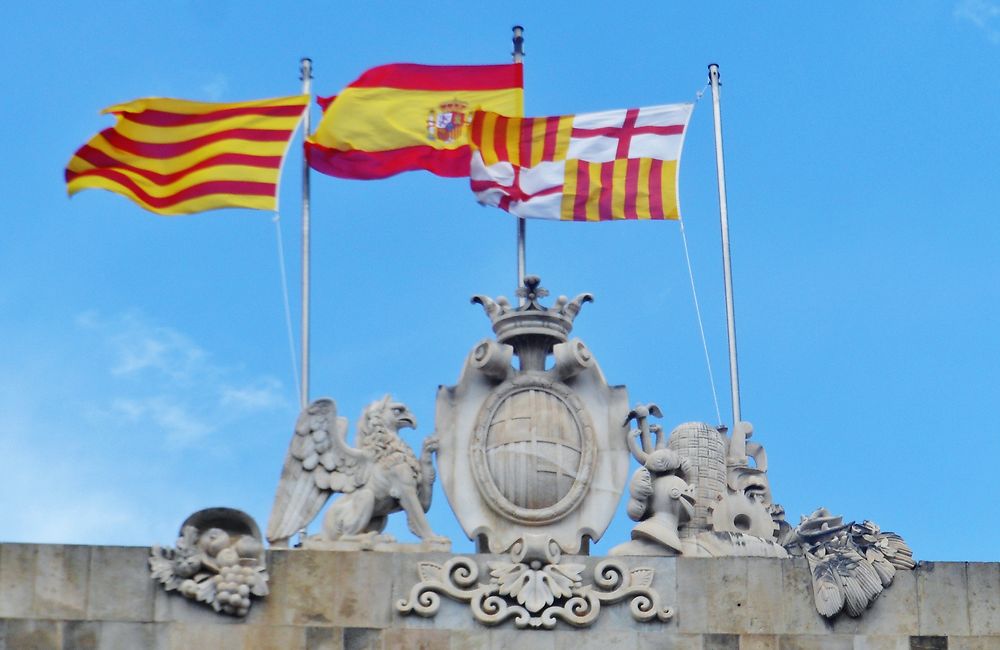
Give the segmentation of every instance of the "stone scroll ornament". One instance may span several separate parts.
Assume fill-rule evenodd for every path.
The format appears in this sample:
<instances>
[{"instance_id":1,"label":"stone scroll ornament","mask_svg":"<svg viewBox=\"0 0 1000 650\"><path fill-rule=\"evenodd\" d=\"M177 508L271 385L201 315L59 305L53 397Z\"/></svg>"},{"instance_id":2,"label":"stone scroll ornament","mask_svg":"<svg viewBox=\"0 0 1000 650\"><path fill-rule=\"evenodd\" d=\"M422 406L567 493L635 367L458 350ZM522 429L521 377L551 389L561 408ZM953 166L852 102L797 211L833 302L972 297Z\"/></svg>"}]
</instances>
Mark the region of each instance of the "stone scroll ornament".
<instances>
[{"instance_id":1,"label":"stone scroll ornament","mask_svg":"<svg viewBox=\"0 0 1000 650\"><path fill-rule=\"evenodd\" d=\"M389 514L405 511L410 531L421 539L426 550L450 550L450 540L434 534L425 515L430 506L435 473L432 456L438 447L436 437L425 438L419 459L397 433L401 428L416 428L416 419L406 406L387 395L366 407L359 420L355 448L346 442L347 420L337 416L336 402L329 399L317 399L299 415L282 471L267 530L268 541L275 547L287 547L289 538L299 532L303 547L338 550L392 550L398 546L390 535L382 534ZM333 493L342 494L326 512L320 533L307 537L303 533Z\"/></svg>"},{"instance_id":2,"label":"stone scroll ornament","mask_svg":"<svg viewBox=\"0 0 1000 650\"><path fill-rule=\"evenodd\" d=\"M673 608L662 606L659 594L652 586L655 571L650 568L630 568L620 559L605 559L594 567L591 582L584 583L585 565L578 563L561 563L559 545L546 536L529 534L517 541L511 549L508 560L487 562L490 577L481 583L479 565L471 558L455 557L441 564L420 561L417 568L421 581L414 585L408 597L395 603L399 613L433 617L439 610L442 596L456 601L468 603L473 617L483 625L494 626L512 619L515 627L553 629L560 620L577 627L588 627L596 621L605 605L629 599L630 614L639 622L672 620Z\"/></svg>"},{"instance_id":3,"label":"stone scroll ornament","mask_svg":"<svg viewBox=\"0 0 1000 650\"><path fill-rule=\"evenodd\" d=\"M167 592L176 591L184 597L209 605L217 612L242 617L248 613L254 597L264 597L269 593L268 579L259 529L253 519L241 511L228 508L212 508L195 512L183 524L175 547L152 546L149 562L151 577L161 583Z\"/></svg>"}]
</instances>

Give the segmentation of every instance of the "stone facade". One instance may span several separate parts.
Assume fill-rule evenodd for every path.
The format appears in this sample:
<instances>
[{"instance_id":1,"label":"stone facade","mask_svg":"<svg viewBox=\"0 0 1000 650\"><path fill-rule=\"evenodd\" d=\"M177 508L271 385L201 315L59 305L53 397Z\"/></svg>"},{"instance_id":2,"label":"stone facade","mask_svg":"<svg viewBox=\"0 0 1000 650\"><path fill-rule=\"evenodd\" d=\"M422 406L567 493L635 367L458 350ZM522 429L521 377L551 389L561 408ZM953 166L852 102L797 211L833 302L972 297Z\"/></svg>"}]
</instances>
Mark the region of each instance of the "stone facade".
<instances>
[{"instance_id":1,"label":"stone facade","mask_svg":"<svg viewBox=\"0 0 1000 650\"><path fill-rule=\"evenodd\" d=\"M149 577L149 548L0 544L0 649L147 649L229 648L246 650L267 648L325 650L469 648L647 650L1000 650L1000 563L921 563L914 571L901 572L863 617L824 619L814 608L807 559L648 557L622 559L655 569L654 587L675 612L672 620L639 623L629 614L627 601L608 606L591 628L577 629L560 624L554 630L516 629L509 622L489 629L474 621L467 604L444 599L435 618L399 615L394 607L418 580L418 561L444 563L450 553L400 553L269 550L267 561L272 594L256 603L245 619L220 616L208 608L163 590ZM602 557L565 558L585 564L590 571ZM482 571L497 556L475 555Z\"/></svg>"}]
</instances>

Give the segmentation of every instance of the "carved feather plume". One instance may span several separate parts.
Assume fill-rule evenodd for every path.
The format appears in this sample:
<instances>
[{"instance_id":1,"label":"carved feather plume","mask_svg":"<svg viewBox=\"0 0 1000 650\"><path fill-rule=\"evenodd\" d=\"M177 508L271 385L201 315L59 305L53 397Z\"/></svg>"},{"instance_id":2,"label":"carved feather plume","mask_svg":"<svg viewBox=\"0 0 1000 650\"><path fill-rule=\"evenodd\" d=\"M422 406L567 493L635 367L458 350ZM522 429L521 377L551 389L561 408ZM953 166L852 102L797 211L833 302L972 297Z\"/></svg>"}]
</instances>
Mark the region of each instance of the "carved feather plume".
<instances>
[{"instance_id":1,"label":"carved feather plume","mask_svg":"<svg viewBox=\"0 0 1000 650\"><path fill-rule=\"evenodd\" d=\"M335 401L323 397L313 402L299 415L284 464L267 530L267 540L272 543L282 543L309 524L314 519L333 492L352 492L366 481L371 470L372 456L367 452L349 447L346 442L347 420L338 416Z\"/></svg>"}]
</instances>

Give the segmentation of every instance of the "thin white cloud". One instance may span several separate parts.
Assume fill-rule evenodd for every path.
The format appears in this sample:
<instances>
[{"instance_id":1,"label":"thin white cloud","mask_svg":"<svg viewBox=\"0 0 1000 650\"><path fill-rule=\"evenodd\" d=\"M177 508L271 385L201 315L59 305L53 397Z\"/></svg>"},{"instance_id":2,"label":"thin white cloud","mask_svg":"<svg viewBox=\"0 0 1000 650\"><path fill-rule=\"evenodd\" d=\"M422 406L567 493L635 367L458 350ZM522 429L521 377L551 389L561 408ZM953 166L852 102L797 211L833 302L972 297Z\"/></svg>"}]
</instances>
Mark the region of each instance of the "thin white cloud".
<instances>
[{"instance_id":1,"label":"thin white cloud","mask_svg":"<svg viewBox=\"0 0 1000 650\"><path fill-rule=\"evenodd\" d=\"M134 312L113 317L103 317L95 312L86 312L76 319L82 330L98 335L106 355L107 373L119 382L115 387L116 397L108 404L95 406L90 410L96 421L111 422L136 427L146 435L154 433L170 448L193 446L204 441L220 428L239 420L248 413L280 408L286 405L282 384L271 376L244 378L236 370L214 362L209 354L189 337L174 329L151 321Z\"/></svg>"},{"instance_id":2,"label":"thin white cloud","mask_svg":"<svg viewBox=\"0 0 1000 650\"><path fill-rule=\"evenodd\" d=\"M285 399L282 393L283 389L281 383L272 378L266 378L254 385L238 386L222 386L220 402L222 406L249 411L266 410L279 407L285 405Z\"/></svg>"},{"instance_id":3,"label":"thin white cloud","mask_svg":"<svg viewBox=\"0 0 1000 650\"><path fill-rule=\"evenodd\" d=\"M149 370L156 371L178 381L186 381L208 370L206 352L185 336L173 329L149 323L135 313L129 313L113 318L103 319L95 312L87 312L77 317L77 323L80 327L94 332L102 336L104 344L114 356L110 371L113 375L134 376Z\"/></svg>"},{"instance_id":4,"label":"thin white cloud","mask_svg":"<svg viewBox=\"0 0 1000 650\"><path fill-rule=\"evenodd\" d=\"M961 0L956 6L954 12L955 17L970 23L983 32L992 43L1000 45L1000 3L983 0Z\"/></svg>"},{"instance_id":5,"label":"thin white cloud","mask_svg":"<svg viewBox=\"0 0 1000 650\"><path fill-rule=\"evenodd\" d=\"M163 395L140 399L117 399L112 402L111 409L113 414L121 417L123 422L133 425L140 431L154 430L160 432L164 437L166 443L171 447L186 446L196 443L214 432L215 428L204 419L189 411L188 405L174 401Z\"/></svg>"}]
</instances>

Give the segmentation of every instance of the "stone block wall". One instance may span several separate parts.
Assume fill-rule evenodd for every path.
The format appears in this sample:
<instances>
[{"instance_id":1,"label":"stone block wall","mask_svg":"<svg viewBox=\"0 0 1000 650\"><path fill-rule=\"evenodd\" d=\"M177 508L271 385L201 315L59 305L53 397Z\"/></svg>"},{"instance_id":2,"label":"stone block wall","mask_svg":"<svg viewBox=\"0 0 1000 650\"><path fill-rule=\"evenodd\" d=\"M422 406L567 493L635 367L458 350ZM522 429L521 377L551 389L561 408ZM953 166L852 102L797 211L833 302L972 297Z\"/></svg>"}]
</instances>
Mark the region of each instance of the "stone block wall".
<instances>
[{"instance_id":1,"label":"stone block wall","mask_svg":"<svg viewBox=\"0 0 1000 650\"><path fill-rule=\"evenodd\" d=\"M444 600L435 618L399 615L393 607L418 582L417 561L443 562L449 554L396 554L286 550L268 552L271 595L255 601L246 620L219 615L203 605L163 591L148 575L149 548L6 544L0 546L0 650L92 648L174 650L194 648L312 650L413 649L688 650L1000 650L1000 564L964 563L923 563L913 572L899 572L894 582L859 620L842 616L831 622L819 616L813 607L809 573L805 560L662 558L628 558L629 566L655 568L654 587L676 613L672 621L638 623L629 614L627 601L606 606L592 628L575 629L560 623L555 630L516 630L511 621L489 629L474 621L467 604ZM599 558L579 558L588 565L587 578ZM485 577L487 556L476 556Z\"/></svg>"}]
</instances>

